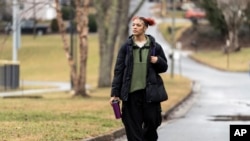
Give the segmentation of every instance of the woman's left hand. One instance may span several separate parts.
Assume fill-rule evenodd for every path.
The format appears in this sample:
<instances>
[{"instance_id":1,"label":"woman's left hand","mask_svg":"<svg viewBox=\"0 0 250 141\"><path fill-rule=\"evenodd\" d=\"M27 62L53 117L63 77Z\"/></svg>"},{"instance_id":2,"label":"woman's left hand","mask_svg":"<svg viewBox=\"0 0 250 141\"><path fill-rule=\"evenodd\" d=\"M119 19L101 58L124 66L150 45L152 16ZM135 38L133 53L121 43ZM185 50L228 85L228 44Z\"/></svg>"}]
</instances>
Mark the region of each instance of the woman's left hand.
<instances>
[{"instance_id":1,"label":"woman's left hand","mask_svg":"<svg viewBox=\"0 0 250 141\"><path fill-rule=\"evenodd\" d=\"M156 56L151 56L151 58L150 62L152 63L156 63L158 61L158 57Z\"/></svg>"}]
</instances>

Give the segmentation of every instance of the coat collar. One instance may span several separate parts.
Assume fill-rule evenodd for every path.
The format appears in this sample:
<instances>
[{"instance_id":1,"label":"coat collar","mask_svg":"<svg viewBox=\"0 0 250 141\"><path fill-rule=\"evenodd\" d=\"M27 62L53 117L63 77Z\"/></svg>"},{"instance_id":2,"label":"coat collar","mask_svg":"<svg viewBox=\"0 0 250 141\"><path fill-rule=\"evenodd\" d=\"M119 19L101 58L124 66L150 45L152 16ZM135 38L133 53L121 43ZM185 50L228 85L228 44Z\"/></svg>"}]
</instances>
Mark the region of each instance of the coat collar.
<instances>
[{"instance_id":1,"label":"coat collar","mask_svg":"<svg viewBox=\"0 0 250 141\"><path fill-rule=\"evenodd\" d=\"M152 36L148 34L145 34L148 38L150 40L150 44L154 46L155 44L155 38ZM133 37L132 39L133 35L132 35L130 36L129 37L127 43L131 46L133 46Z\"/></svg>"}]
</instances>

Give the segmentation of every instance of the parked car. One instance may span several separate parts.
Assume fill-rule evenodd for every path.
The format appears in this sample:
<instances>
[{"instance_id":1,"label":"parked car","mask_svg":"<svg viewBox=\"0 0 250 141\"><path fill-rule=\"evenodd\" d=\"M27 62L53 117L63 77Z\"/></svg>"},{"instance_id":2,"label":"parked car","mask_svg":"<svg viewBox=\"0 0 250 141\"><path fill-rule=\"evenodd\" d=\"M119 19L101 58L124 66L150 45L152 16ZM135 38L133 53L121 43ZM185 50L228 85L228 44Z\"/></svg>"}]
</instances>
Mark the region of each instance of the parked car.
<instances>
[{"instance_id":1,"label":"parked car","mask_svg":"<svg viewBox=\"0 0 250 141\"><path fill-rule=\"evenodd\" d=\"M190 19L201 19L206 17L206 15L205 11L202 10L198 8L194 8L196 9L189 9L185 12L184 17Z\"/></svg>"},{"instance_id":2,"label":"parked car","mask_svg":"<svg viewBox=\"0 0 250 141\"><path fill-rule=\"evenodd\" d=\"M22 21L21 22L21 33L24 34L33 34L35 30L36 35L37 34L42 35L48 33L49 29L49 25L37 23L34 27L34 23L35 24L33 20L24 20ZM9 34L10 32L11 34L12 29L12 25L13 24L9 23L5 26L5 32Z\"/></svg>"},{"instance_id":3,"label":"parked car","mask_svg":"<svg viewBox=\"0 0 250 141\"><path fill-rule=\"evenodd\" d=\"M35 33L38 34L42 35L47 33L49 28L49 26L48 25L37 23L35 26L35 22L32 20L23 20L21 23L21 33L24 34L30 34L34 33L34 29L35 31Z\"/></svg>"}]
</instances>

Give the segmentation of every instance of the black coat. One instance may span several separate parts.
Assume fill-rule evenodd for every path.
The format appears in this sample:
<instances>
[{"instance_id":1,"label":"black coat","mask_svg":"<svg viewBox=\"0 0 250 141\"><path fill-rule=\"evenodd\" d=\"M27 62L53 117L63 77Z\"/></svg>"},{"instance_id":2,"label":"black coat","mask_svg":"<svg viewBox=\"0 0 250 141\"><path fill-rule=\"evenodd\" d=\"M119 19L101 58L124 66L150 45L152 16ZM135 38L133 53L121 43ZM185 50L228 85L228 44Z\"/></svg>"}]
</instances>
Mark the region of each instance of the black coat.
<instances>
[{"instance_id":1,"label":"black coat","mask_svg":"<svg viewBox=\"0 0 250 141\"><path fill-rule=\"evenodd\" d=\"M115 96L120 98L121 100L126 101L128 100L128 96L130 89L133 67L133 43L132 36L130 36L126 43L122 45L118 53L114 71L114 76L112 84L111 97ZM164 85L162 80L159 75L159 73L162 73L167 71L168 67L167 60L163 51L162 47L155 41L154 37L147 35L149 37L150 41L150 47L147 64L147 70L146 87L150 84L155 84ZM151 63L150 62L150 56L157 56L158 60L155 64ZM149 98L147 98L147 101L149 102L152 100Z\"/></svg>"}]
</instances>

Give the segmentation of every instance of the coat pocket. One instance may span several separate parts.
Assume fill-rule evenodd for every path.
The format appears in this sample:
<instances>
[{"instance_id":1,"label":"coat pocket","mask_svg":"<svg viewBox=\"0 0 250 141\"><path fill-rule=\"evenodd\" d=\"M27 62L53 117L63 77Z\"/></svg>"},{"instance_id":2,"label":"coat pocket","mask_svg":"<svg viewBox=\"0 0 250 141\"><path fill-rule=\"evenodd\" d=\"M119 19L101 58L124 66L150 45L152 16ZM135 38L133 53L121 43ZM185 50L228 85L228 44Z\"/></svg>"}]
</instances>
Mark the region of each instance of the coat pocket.
<instances>
[{"instance_id":1,"label":"coat pocket","mask_svg":"<svg viewBox=\"0 0 250 141\"><path fill-rule=\"evenodd\" d=\"M156 75L157 81L156 83L148 83L146 89L146 97L148 102L162 102L167 100L168 99L168 95L166 90L164 86L162 78L158 75Z\"/></svg>"}]
</instances>

